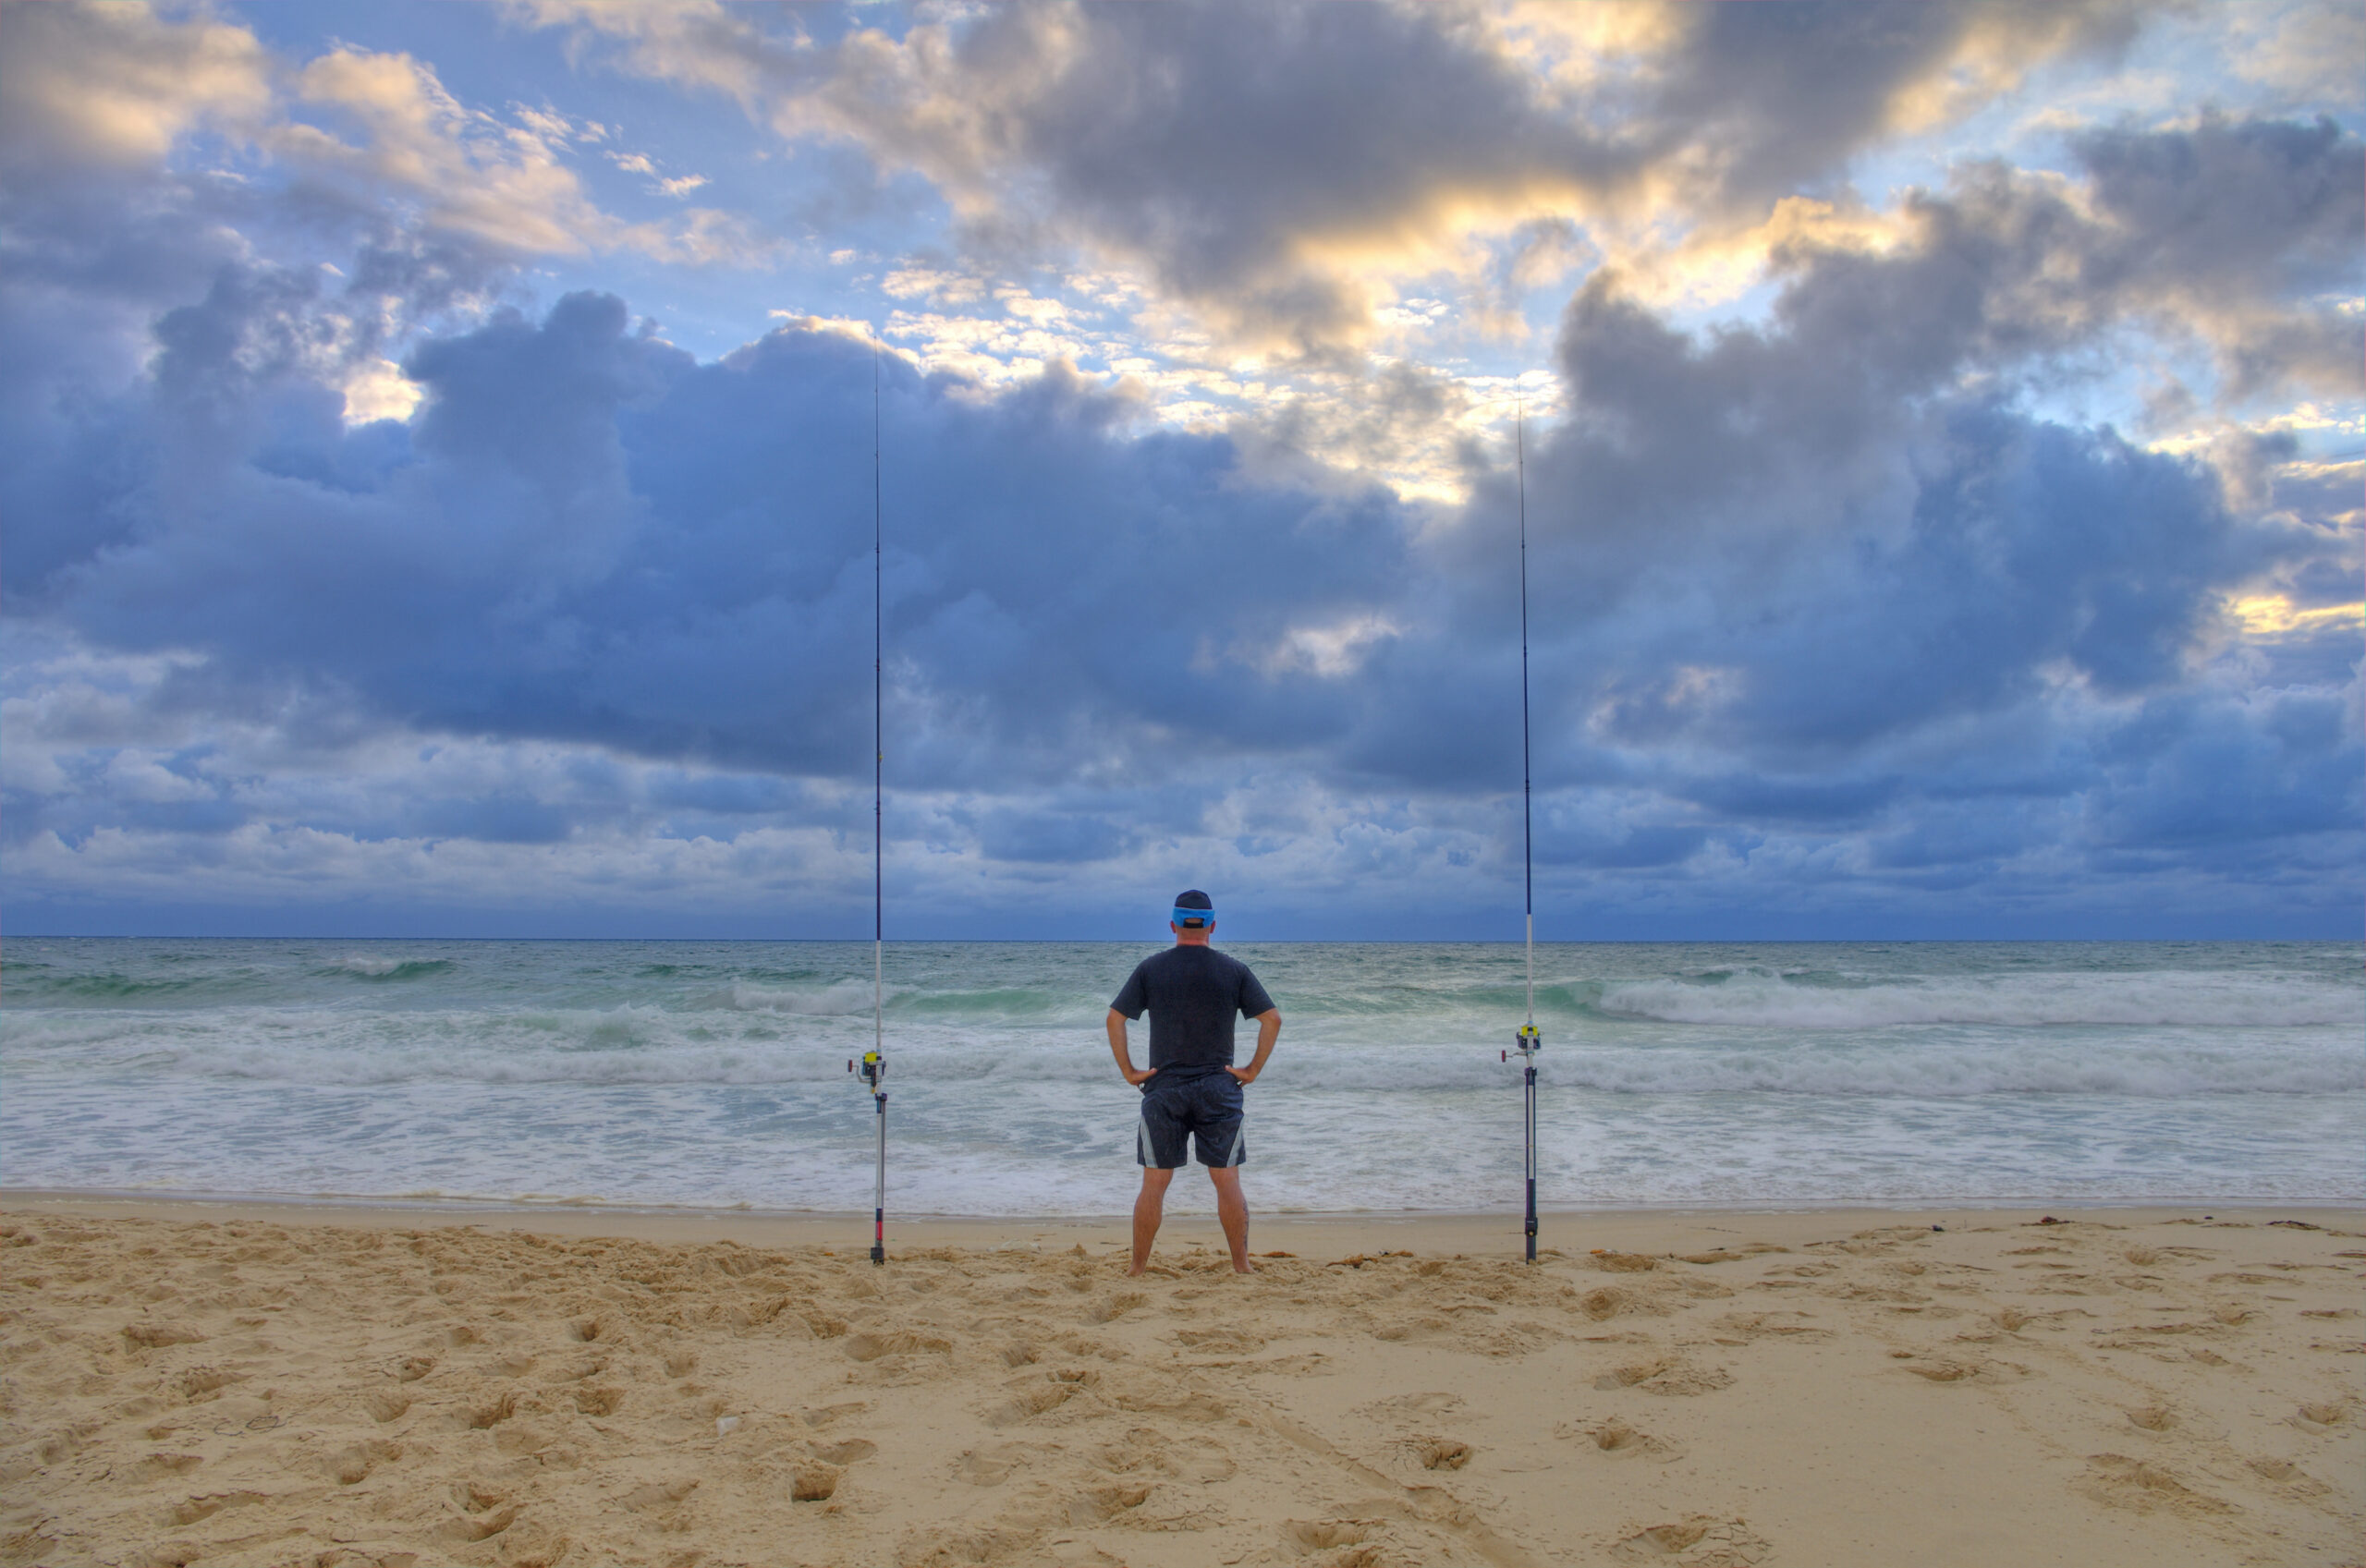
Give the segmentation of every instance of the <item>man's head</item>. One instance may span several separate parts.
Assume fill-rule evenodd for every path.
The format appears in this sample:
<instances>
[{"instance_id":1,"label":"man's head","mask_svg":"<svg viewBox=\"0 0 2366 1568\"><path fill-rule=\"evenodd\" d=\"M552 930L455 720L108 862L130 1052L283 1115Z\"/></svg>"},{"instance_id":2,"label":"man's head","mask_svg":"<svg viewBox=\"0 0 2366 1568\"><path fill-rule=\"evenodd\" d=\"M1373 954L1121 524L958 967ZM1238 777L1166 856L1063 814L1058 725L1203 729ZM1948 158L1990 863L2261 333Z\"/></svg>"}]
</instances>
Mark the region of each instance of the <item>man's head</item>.
<instances>
[{"instance_id":1,"label":"man's head","mask_svg":"<svg viewBox=\"0 0 2366 1568\"><path fill-rule=\"evenodd\" d=\"M1213 905L1208 893L1192 888L1177 895L1174 901L1170 924L1178 942L1185 944L1205 944L1215 924Z\"/></svg>"}]
</instances>

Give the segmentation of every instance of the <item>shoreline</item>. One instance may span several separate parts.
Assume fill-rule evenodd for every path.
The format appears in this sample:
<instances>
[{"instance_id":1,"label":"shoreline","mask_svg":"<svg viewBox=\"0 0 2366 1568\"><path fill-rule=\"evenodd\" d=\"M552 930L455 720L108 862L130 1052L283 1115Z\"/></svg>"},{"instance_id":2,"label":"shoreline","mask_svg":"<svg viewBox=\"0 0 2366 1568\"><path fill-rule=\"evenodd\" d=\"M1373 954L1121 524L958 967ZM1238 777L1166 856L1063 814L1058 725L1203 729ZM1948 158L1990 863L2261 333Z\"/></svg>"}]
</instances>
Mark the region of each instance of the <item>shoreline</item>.
<instances>
[{"instance_id":1,"label":"shoreline","mask_svg":"<svg viewBox=\"0 0 2366 1568\"><path fill-rule=\"evenodd\" d=\"M0 1217L141 1220L180 1224L254 1223L380 1231L456 1230L683 1244L731 1243L773 1249L870 1246L870 1213L712 1209L644 1206L502 1204L464 1200L282 1198L247 1195L148 1195L67 1189L0 1189ZM1748 1230L1750 1238L1792 1246L1863 1229L2020 1227L2055 1219L2118 1227L2235 1220L2255 1224L2283 1218L2324 1230L2366 1232L2366 1203L2238 1200L2179 1203L1810 1204L1640 1206L1540 1210L1540 1253L1567 1257L1596 1249L1660 1252L1714 1246L1716 1238ZM1512 1256L1523 1250L1522 1216L1510 1210L1269 1213L1252 1208L1252 1245L1259 1250L1304 1247ZM889 1251L945 1247L1020 1250L1086 1244L1123 1246L1131 1235L1128 1212L1096 1215L889 1215ZM1221 1245L1213 1212L1171 1207L1160 1231L1162 1247Z\"/></svg>"}]
</instances>

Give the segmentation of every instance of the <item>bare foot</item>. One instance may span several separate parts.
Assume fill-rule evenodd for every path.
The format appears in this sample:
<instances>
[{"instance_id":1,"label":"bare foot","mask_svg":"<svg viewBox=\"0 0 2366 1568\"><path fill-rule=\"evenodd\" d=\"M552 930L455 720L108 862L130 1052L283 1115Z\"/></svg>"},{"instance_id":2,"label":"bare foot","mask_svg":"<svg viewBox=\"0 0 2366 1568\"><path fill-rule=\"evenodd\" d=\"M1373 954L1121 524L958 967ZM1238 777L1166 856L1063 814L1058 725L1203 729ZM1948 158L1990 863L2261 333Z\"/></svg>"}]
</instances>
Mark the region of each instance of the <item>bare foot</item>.
<instances>
[{"instance_id":1,"label":"bare foot","mask_svg":"<svg viewBox=\"0 0 2366 1568\"><path fill-rule=\"evenodd\" d=\"M1128 1269L1127 1277L1140 1277L1146 1274L1147 1270L1145 1265L1136 1265Z\"/></svg>"},{"instance_id":2,"label":"bare foot","mask_svg":"<svg viewBox=\"0 0 2366 1568\"><path fill-rule=\"evenodd\" d=\"M1237 1274L1245 1275L1253 1274L1256 1270L1253 1263L1241 1263L1236 1262L1233 1266L1233 1271Z\"/></svg>"}]
</instances>

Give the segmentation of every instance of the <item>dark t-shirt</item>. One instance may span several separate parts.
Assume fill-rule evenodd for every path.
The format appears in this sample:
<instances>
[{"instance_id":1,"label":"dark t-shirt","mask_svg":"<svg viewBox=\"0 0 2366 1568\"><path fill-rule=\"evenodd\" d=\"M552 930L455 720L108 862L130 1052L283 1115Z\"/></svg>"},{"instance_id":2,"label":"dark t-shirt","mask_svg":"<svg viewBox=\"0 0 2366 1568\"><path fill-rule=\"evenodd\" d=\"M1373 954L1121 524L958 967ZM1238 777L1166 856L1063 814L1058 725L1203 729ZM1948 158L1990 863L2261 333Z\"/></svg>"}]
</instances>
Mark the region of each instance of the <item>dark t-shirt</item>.
<instances>
[{"instance_id":1,"label":"dark t-shirt","mask_svg":"<svg viewBox=\"0 0 2366 1568\"><path fill-rule=\"evenodd\" d=\"M1234 1063L1234 1018L1259 1016L1275 1005L1247 965L1210 946L1177 944L1140 962L1110 1005L1129 1019L1139 1019L1146 1009L1151 1015L1148 1065L1170 1076L1188 1076L1219 1070Z\"/></svg>"}]
</instances>

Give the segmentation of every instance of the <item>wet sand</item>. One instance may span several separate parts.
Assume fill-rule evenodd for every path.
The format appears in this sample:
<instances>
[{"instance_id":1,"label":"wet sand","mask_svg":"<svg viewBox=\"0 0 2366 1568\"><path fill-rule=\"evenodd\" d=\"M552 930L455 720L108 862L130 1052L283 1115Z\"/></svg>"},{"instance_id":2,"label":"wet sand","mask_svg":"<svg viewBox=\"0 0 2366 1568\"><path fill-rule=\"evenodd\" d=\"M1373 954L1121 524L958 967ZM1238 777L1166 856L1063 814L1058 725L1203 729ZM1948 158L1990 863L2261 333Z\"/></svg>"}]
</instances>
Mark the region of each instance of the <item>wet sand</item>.
<instances>
[{"instance_id":1,"label":"wet sand","mask_svg":"<svg viewBox=\"0 0 2366 1568\"><path fill-rule=\"evenodd\" d=\"M2366 1536L2365 1212L2279 1208L2019 1211L1652 1211L1547 1215L1541 1263L1520 1264L1517 1222L1498 1215L1260 1220L1261 1274L1233 1278L1208 1219L1170 1220L1151 1277L1127 1280L1121 1220L897 1222L887 1268L867 1262L868 1218L193 1204L12 1193L0 1196L0 1555L9 1564L2094 1564L2358 1563Z\"/></svg>"}]
</instances>

